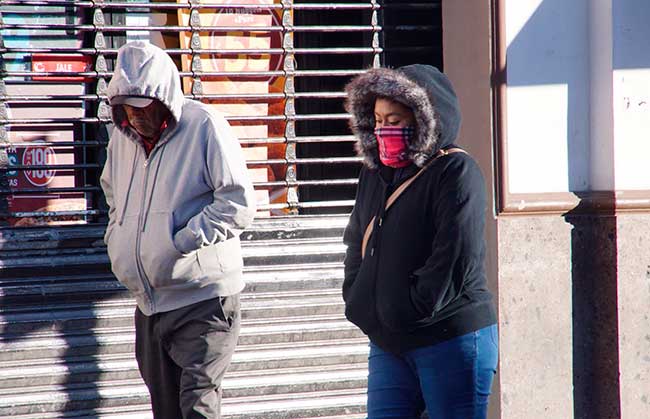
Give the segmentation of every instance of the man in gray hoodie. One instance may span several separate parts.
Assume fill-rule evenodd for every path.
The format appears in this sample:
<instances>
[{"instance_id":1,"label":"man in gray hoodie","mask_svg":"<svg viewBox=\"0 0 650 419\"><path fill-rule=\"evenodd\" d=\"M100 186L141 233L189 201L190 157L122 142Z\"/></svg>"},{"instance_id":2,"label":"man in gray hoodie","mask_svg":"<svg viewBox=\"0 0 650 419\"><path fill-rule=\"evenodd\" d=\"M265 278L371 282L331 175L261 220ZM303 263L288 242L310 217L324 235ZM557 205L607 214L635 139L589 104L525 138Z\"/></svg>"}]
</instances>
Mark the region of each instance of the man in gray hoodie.
<instances>
[{"instance_id":1,"label":"man in gray hoodie","mask_svg":"<svg viewBox=\"0 0 650 419\"><path fill-rule=\"evenodd\" d=\"M239 143L225 119L202 103L184 98L176 65L164 51L146 42L131 42L119 49L114 74L107 91L114 124L101 181L109 207L109 222L105 237L113 272L135 297L136 356L141 374L149 390L155 419L220 418L221 380L229 364L238 339L240 324L239 294L244 287L242 272L243 263L239 235L252 221L255 212L254 193Z\"/></svg>"}]
</instances>

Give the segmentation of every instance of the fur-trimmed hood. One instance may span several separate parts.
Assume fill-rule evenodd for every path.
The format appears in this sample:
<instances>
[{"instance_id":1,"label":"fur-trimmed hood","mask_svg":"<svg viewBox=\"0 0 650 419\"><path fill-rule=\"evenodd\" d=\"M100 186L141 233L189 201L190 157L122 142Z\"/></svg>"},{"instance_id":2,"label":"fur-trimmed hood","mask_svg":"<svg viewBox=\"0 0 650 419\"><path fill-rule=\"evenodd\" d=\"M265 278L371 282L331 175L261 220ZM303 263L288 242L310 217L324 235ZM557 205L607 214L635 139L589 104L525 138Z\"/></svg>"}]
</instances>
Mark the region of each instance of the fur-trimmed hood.
<instances>
[{"instance_id":1,"label":"fur-trimmed hood","mask_svg":"<svg viewBox=\"0 0 650 419\"><path fill-rule=\"evenodd\" d=\"M344 107L351 115L350 128L357 138L356 148L358 154L364 158L364 163L371 168L378 167L379 161L375 131L374 105L376 97L385 97L402 103L413 111L416 123L415 133L408 148L409 158L420 168L435 155L438 150L454 143L459 132L461 117L458 101L450 81L446 76L433 66L418 64L393 69L379 68L371 69L353 79L345 88L348 97Z\"/></svg>"}]
</instances>

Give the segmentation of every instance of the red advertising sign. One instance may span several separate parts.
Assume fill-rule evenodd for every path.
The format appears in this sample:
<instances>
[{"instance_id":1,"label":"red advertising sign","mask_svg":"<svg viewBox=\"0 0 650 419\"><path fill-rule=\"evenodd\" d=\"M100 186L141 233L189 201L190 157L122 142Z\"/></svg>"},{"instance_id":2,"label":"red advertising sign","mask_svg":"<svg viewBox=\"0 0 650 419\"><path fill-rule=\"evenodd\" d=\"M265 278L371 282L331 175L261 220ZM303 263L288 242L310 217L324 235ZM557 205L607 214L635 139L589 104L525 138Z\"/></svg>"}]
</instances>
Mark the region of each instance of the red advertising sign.
<instances>
[{"instance_id":1,"label":"red advertising sign","mask_svg":"<svg viewBox=\"0 0 650 419\"><path fill-rule=\"evenodd\" d=\"M26 189L39 190L29 194L19 193L7 196L8 209L12 212L42 212L75 211L86 209L84 194L80 192L68 192L52 193L48 188L74 187L76 183L73 171L69 170L55 170L45 167L57 164L69 164L74 161L73 150L66 148L55 148L44 145L33 144L25 147L11 147L7 149L10 165L37 166L42 167L31 169L20 169L7 171L8 186L17 192ZM80 223L79 217L69 216L45 217L29 217L22 218L9 218L9 225L21 226L36 225L42 225L50 223Z\"/></svg>"},{"instance_id":2,"label":"red advertising sign","mask_svg":"<svg viewBox=\"0 0 650 419\"><path fill-rule=\"evenodd\" d=\"M283 115L286 103L284 99L269 98L268 100L246 99L244 95L265 95L284 92L286 77L270 73L283 69L285 55L277 52L282 50L285 33L282 29L283 8L273 7L282 4L280 0L197 0L206 6L200 9L199 16L200 25L211 29L198 32L201 48L214 51L200 55L202 71L224 73L216 75L204 75L201 79L202 91L207 94L233 93L232 99L206 101L217 111L227 116L261 117L257 120L237 120L229 122L239 139L285 136L286 119L264 119L265 116ZM247 160L284 159L286 152L286 143L245 145L244 150ZM268 182L286 178L287 165L248 164L253 182ZM281 186L261 186L256 188L259 205L287 202L288 188ZM190 8L184 8L178 10L179 23L186 26L190 24ZM190 48L193 32L180 32L180 48ZM182 60L183 70L190 71L192 63L190 55L184 54ZM184 76L183 84L186 94L192 91L192 79ZM233 6L211 8L207 5L216 4ZM274 214L283 214L284 210L273 210ZM190 0L176 0L180 3L188 3Z\"/></svg>"},{"instance_id":3,"label":"red advertising sign","mask_svg":"<svg viewBox=\"0 0 650 419\"><path fill-rule=\"evenodd\" d=\"M82 55L66 55L44 54L32 54L32 71L40 73L79 73L89 71L92 65L92 61L91 57ZM91 80L82 76L68 75L63 76L43 75L35 75L31 78L36 81L89 81Z\"/></svg>"},{"instance_id":4,"label":"red advertising sign","mask_svg":"<svg viewBox=\"0 0 650 419\"><path fill-rule=\"evenodd\" d=\"M35 166L56 165L56 155L52 147L40 146L29 146L24 149L22 157L22 164L26 166ZM55 171L41 168L40 169L28 170L24 171L25 178L34 186L41 187L48 185L54 179Z\"/></svg>"},{"instance_id":5,"label":"red advertising sign","mask_svg":"<svg viewBox=\"0 0 650 419\"><path fill-rule=\"evenodd\" d=\"M9 143L0 149L7 153L10 166L6 173L6 186L11 192L0 197L0 206L10 213L19 214L7 219L9 226L26 226L85 222L83 216L69 213L86 210L88 206L85 191L75 191L76 186L83 186L83 170L72 169L71 166L83 162L79 149L68 144L77 140L81 134L76 123L42 123L29 122L18 124L11 124L6 127ZM8 102L6 108L10 121L36 119L55 116L73 121L82 118L85 114L84 102L77 100L66 100L30 99L29 104ZM86 86L80 82L56 82L40 83L27 80L23 82L13 82L5 87L9 96L37 96L42 95L55 96L78 97L86 92ZM46 62L40 56L35 57L33 64Z\"/></svg>"},{"instance_id":6,"label":"red advertising sign","mask_svg":"<svg viewBox=\"0 0 650 419\"><path fill-rule=\"evenodd\" d=\"M226 50L230 49L237 50L254 49L263 50L271 48L281 48L283 36L282 31L255 31L255 27L281 27L280 10L273 9L264 5L274 4L266 0L251 0L247 1L235 0L228 0L227 3L248 4L258 4L259 8L249 9L241 9L229 8L216 10L209 25L214 26L248 27L252 31L236 31L230 32L214 31L209 34L209 45L211 49ZM242 72L273 71L281 70L283 65L283 54L261 53L244 55L240 53L211 55L211 60L213 68L218 71ZM238 81L253 80L265 81L272 85L275 80L275 76L267 77L239 76Z\"/></svg>"}]
</instances>

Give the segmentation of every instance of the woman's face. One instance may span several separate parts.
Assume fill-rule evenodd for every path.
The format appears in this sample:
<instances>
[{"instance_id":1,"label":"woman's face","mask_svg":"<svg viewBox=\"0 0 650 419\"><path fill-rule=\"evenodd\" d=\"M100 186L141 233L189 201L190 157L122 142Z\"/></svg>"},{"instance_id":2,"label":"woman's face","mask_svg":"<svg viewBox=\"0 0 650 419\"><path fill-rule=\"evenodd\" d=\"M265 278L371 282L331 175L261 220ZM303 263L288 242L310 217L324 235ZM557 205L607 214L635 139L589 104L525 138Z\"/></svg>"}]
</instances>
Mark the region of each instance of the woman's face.
<instances>
[{"instance_id":1,"label":"woman's face","mask_svg":"<svg viewBox=\"0 0 650 419\"><path fill-rule=\"evenodd\" d=\"M404 127L414 125L415 118L411 109L401 103L384 98L377 98L375 102L374 114L375 118L375 128L392 127Z\"/></svg>"}]
</instances>

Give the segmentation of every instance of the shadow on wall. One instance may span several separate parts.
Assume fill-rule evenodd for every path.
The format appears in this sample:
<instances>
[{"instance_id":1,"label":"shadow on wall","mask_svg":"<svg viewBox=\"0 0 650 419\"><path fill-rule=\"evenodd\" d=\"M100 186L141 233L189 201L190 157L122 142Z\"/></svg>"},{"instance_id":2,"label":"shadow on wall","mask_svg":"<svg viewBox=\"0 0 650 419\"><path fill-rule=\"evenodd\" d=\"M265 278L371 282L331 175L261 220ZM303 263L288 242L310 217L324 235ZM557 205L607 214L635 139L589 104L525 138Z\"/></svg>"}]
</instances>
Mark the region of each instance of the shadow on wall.
<instances>
[{"instance_id":1,"label":"shadow on wall","mask_svg":"<svg viewBox=\"0 0 650 419\"><path fill-rule=\"evenodd\" d=\"M611 211L588 214L593 207L588 199L582 199L580 205L565 215L565 220L573 226L571 237L571 265L573 321L573 385L574 419L613 418L621 418L619 367L618 327L617 218L613 207ZM614 201L615 197L612 191L610 199Z\"/></svg>"},{"instance_id":2,"label":"shadow on wall","mask_svg":"<svg viewBox=\"0 0 650 419\"><path fill-rule=\"evenodd\" d=\"M589 63L589 2L585 0L568 1L562 0L544 0L509 45L507 51L507 82L509 87L523 87L549 85L566 85L568 188L580 198L580 205L565 215L565 220L573 226L571 238L573 335L573 398L575 419L620 417L619 378L617 283L617 237L615 208L595 211L593 203L584 192L590 189L590 96ZM615 66L649 67L650 55L646 54L643 59L633 60L615 59ZM634 1L616 2L614 8L633 8ZM631 45L628 47L647 51L647 45ZM553 150L548 149L547 159L554 159ZM624 56L629 57L634 54L626 52ZM610 154L614 160L613 149Z\"/></svg>"},{"instance_id":3,"label":"shadow on wall","mask_svg":"<svg viewBox=\"0 0 650 419\"><path fill-rule=\"evenodd\" d=\"M648 45L648 41L650 38L650 25L647 24L650 17L650 8L647 0L612 1L612 14L614 17L614 23L613 27L614 37L613 65L614 70L631 69L646 69L650 68L650 53ZM633 31L634 36L631 35Z\"/></svg>"}]
</instances>

